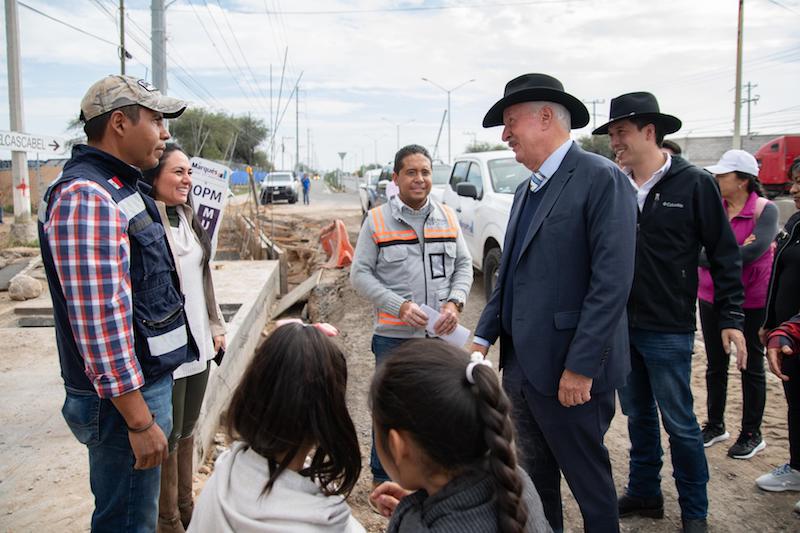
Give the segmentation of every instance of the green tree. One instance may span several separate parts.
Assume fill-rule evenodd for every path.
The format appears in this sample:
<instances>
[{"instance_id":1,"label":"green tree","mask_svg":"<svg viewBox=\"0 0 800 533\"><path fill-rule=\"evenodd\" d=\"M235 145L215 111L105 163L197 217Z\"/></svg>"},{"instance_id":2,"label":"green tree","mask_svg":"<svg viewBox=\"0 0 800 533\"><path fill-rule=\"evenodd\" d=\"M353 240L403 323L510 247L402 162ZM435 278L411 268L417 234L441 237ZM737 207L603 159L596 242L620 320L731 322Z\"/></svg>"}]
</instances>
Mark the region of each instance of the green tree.
<instances>
[{"instance_id":1,"label":"green tree","mask_svg":"<svg viewBox=\"0 0 800 533\"><path fill-rule=\"evenodd\" d=\"M176 142L180 143L189 154L215 160L219 160L229 157L234 162L265 168L271 167L265 152L256 148L267 139L268 131L262 120L246 116L237 117L221 112L212 112L202 109L189 109L178 118L170 121L170 129ZM235 140L233 155L230 155L232 144Z\"/></svg>"},{"instance_id":2,"label":"green tree","mask_svg":"<svg viewBox=\"0 0 800 533\"><path fill-rule=\"evenodd\" d=\"M601 155L613 161L615 160L615 156L610 147L609 140L607 135L586 135L579 138L578 141L580 145L584 150Z\"/></svg>"},{"instance_id":3,"label":"green tree","mask_svg":"<svg viewBox=\"0 0 800 533\"><path fill-rule=\"evenodd\" d=\"M465 151L468 153L472 153L492 151L501 150L508 150L508 146L503 143L499 143L493 144L488 142L482 141L475 141L467 146Z\"/></svg>"}]
</instances>

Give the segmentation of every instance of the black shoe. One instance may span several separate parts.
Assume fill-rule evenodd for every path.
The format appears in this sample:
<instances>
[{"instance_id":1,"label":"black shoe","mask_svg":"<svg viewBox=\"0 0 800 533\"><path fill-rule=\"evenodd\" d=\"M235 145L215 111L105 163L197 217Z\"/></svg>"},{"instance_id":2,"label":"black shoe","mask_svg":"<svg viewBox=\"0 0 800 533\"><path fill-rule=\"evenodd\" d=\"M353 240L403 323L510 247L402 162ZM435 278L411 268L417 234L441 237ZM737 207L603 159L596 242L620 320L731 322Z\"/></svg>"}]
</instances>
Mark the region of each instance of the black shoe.
<instances>
[{"instance_id":1,"label":"black shoe","mask_svg":"<svg viewBox=\"0 0 800 533\"><path fill-rule=\"evenodd\" d=\"M737 459L748 459L752 457L757 453L765 448L766 444L761 435L760 432L756 433L744 432L743 430L734 445L730 447L727 453L729 457Z\"/></svg>"},{"instance_id":2,"label":"black shoe","mask_svg":"<svg viewBox=\"0 0 800 533\"><path fill-rule=\"evenodd\" d=\"M682 519L683 533L707 533L708 529L707 521L704 517L703 519Z\"/></svg>"},{"instance_id":3,"label":"black shoe","mask_svg":"<svg viewBox=\"0 0 800 533\"><path fill-rule=\"evenodd\" d=\"M728 439L731 435L726 431L724 426L709 423L705 423L702 429L702 432L704 447L709 447L718 442L721 442Z\"/></svg>"},{"instance_id":4,"label":"black shoe","mask_svg":"<svg viewBox=\"0 0 800 533\"><path fill-rule=\"evenodd\" d=\"M618 508L620 517L637 515L645 517L660 519L664 516L663 498L662 494L656 497L644 498L639 498L625 494L618 499Z\"/></svg>"}]
</instances>

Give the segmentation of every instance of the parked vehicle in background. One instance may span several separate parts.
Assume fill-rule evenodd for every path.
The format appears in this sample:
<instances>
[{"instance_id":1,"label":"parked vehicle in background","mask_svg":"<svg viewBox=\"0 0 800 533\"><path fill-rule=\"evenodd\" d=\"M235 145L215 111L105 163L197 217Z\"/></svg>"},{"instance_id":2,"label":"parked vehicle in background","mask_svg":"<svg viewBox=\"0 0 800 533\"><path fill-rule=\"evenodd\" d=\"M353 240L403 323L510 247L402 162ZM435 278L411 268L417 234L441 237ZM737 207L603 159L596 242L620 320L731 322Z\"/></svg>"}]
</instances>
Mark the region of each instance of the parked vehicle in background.
<instances>
[{"instance_id":1,"label":"parked vehicle in background","mask_svg":"<svg viewBox=\"0 0 800 533\"><path fill-rule=\"evenodd\" d=\"M261 183L260 190L260 203L264 205L276 200L286 200L291 204L297 203L299 195L299 182L292 171L277 171L267 173Z\"/></svg>"},{"instance_id":2,"label":"parked vehicle in background","mask_svg":"<svg viewBox=\"0 0 800 533\"><path fill-rule=\"evenodd\" d=\"M375 169L366 171L359 184L359 192L362 214L363 215L372 208L370 206L376 205L377 185L381 173L381 169Z\"/></svg>"},{"instance_id":3,"label":"parked vehicle in background","mask_svg":"<svg viewBox=\"0 0 800 533\"><path fill-rule=\"evenodd\" d=\"M485 292L488 301L495 284L504 240L514 193L518 185L530 176L530 171L516 161L513 152L504 150L476 153L469 153L457 157L454 162L449 183L444 189L443 203L452 207L456 211L461 229L473 260L473 266L483 273Z\"/></svg>"},{"instance_id":4,"label":"parked vehicle in background","mask_svg":"<svg viewBox=\"0 0 800 533\"><path fill-rule=\"evenodd\" d=\"M431 188L430 196L440 203L443 198L443 193L449 182L452 168L451 166L440 161L436 160L432 166L432 190Z\"/></svg>"},{"instance_id":5,"label":"parked vehicle in background","mask_svg":"<svg viewBox=\"0 0 800 533\"><path fill-rule=\"evenodd\" d=\"M788 175L788 170L793 160L800 155L800 135L785 135L771 140L756 151L755 156L759 164L759 179L770 197L774 197L787 192L791 185Z\"/></svg>"}]
</instances>

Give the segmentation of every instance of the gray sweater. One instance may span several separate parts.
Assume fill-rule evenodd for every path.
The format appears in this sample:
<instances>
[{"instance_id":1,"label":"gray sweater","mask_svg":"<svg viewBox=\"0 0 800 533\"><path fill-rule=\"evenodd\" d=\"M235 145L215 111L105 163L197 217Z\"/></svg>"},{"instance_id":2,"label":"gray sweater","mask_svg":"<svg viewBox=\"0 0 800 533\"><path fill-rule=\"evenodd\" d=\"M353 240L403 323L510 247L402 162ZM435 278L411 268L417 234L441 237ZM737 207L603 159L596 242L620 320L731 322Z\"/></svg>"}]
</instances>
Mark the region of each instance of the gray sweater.
<instances>
[{"instance_id":1,"label":"gray sweater","mask_svg":"<svg viewBox=\"0 0 800 533\"><path fill-rule=\"evenodd\" d=\"M399 503L392 516L386 533L493 533L498 531L498 518L496 504L494 500L495 490L494 481L486 471L473 469L454 479L433 496L428 496L426 491L420 490L406 497ZM517 471L523 481L524 488L522 499L528 510L528 518L525 528L525 533L553 533L551 528L545 517L540 498L527 474L518 466Z\"/></svg>"}]
</instances>

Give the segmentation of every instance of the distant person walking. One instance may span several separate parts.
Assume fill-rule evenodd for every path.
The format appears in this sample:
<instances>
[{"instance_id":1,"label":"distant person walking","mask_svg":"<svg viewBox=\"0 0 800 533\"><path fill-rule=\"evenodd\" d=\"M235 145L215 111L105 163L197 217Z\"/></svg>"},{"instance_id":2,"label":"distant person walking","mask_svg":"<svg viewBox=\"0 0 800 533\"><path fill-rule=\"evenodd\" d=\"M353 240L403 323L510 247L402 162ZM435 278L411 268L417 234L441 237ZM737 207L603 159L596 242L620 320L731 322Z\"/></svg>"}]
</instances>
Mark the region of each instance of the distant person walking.
<instances>
[{"instance_id":1,"label":"distant person walking","mask_svg":"<svg viewBox=\"0 0 800 533\"><path fill-rule=\"evenodd\" d=\"M309 196L310 192L310 179L308 173L304 173L301 181L303 192L303 202L305 206L310 204Z\"/></svg>"},{"instance_id":2,"label":"distant person walking","mask_svg":"<svg viewBox=\"0 0 800 533\"><path fill-rule=\"evenodd\" d=\"M717 164L705 168L716 177L730 223L740 249L743 266L742 281L744 288L744 333L747 346L747 365L740 369L743 399L741 432L735 444L728 449L728 456L738 459L748 459L767 446L760 434L766 396L766 383L764 369L764 347L759 339L758 330L764 320L766 299L775 246L773 241L778 232L778 210L776 205L764 198L758 178L758 163L752 155L742 150L728 150ZM705 448L730 438L724 422L730 356L723 348L719 332L719 310L715 304L713 283L708 259L703 250L700 260L698 296L701 322L708 361L706 374L708 419L702 430Z\"/></svg>"}]
</instances>

